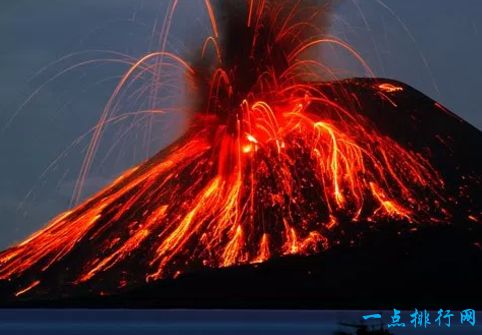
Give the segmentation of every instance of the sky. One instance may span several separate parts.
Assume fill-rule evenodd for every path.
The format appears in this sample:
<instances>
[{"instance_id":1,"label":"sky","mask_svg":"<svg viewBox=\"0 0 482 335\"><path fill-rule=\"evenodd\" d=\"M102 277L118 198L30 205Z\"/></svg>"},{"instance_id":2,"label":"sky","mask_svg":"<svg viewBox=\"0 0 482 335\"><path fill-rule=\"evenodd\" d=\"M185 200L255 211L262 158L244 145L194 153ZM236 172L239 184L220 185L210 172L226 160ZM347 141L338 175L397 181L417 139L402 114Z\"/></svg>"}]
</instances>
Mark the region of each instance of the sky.
<instances>
[{"instance_id":1,"label":"sky","mask_svg":"<svg viewBox=\"0 0 482 335\"><path fill-rule=\"evenodd\" d=\"M123 64L108 62L88 62L108 56L95 50L115 51L137 58L155 48L152 37L153 28L164 16L167 0L1 0L0 8L0 250L20 240L46 224L50 218L69 208L72 192L89 137L88 132L94 125L120 77L127 69ZM348 42L360 52L377 76L401 80L440 102L476 127L482 130L482 95L478 92L482 86L482 2L478 0L426 0L422 1L378 0L341 0L332 10L330 33ZM102 147L86 183L84 197L98 190L126 168L145 159L173 141L181 132L185 114L155 120L152 139L147 147L143 141L142 127L135 128L120 140L118 128L106 133L106 145ZM198 47L198 40L209 33L206 14L199 0L181 0L173 25L168 45L170 50L187 55ZM354 76L363 76L365 71L349 59L338 54L328 54L326 62ZM83 62L88 64L59 75L64 69Z\"/></svg>"}]
</instances>

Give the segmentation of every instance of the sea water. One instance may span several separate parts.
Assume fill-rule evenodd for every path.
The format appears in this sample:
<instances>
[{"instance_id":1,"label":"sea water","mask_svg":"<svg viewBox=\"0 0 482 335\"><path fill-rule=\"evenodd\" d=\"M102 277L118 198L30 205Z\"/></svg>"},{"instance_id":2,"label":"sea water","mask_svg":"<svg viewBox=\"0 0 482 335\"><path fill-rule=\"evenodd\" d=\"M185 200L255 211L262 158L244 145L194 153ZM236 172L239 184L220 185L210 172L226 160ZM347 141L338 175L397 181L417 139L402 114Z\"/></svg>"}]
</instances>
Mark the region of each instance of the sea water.
<instances>
[{"instance_id":1,"label":"sea water","mask_svg":"<svg viewBox=\"0 0 482 335\"><path fill-rule=\"evenodd\" d=\"M342 324L360 324L364 322L375 327L380 324L389 325L393 310L386 311L290 310L144 310L138 309L134 310L122 309L117 310L73 309L0 309L0 334L54 334L58 335L67 334L114 334L118 335L131 334L189 334L230 335L247 334L251 335L286 334L300 335L317 334L333 334L338 331L356 334L356 328L347 327ZM482 315L476 314L477 319L474 326L467 324L461 325L458 311L454 313L450 327L434 325L435 311L431 311L431 325L416 328L410 323L409 316L412 311L402 311L401 314L406 324L405 328L390 328L390 333L403 335L418 334L439 335L450 334L459 335L482 334L480 323ZM363 320L363 316L374 313L382 315L382 320Z\"/></svg>"}]
</instances>

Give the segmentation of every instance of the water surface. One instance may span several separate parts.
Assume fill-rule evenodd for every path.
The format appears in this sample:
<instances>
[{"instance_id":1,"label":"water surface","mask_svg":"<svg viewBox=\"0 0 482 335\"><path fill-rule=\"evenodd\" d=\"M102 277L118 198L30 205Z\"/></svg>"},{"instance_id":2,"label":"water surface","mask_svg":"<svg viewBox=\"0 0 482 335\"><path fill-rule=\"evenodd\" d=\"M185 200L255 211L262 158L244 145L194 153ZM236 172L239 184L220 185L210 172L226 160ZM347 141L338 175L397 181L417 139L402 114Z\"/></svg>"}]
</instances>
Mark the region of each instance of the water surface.
<instances>
[{"instance_id":1,"label":"water surface","mask_svg":"<svg viewBox=\"0 0 482 335\"><path fill-rule=\"evenodd\" d=\"M131 334L209 334L217 335L226 334L248 334L252 335L283 334L303 335L314 334L333 334L336 330L355 331L338 324L341 322L358 323L362 322L362 316L371 313L381 313L383 317L383 322L389 322L392 311L344 311L328 310L324 311L284 310L280 311L266 310L111 310L77 309L5 309L0 311L0 334L87 334L91 335L100 334L114 334L118 335ZM455 312L451 328L430 327L426 329L413 329L409 323L405 329L393 330L393 334L431 334L435 335L452 334L458 335L473 334L480 334L482 329L477 323L475 327L467 326L460 326L458 313ZM408 318L409 312L402 311L402 315ZM482 316L478 312L477 316L480 321ZM378 320L370 324L379 324Z\"/></svg>"}]
</instances>

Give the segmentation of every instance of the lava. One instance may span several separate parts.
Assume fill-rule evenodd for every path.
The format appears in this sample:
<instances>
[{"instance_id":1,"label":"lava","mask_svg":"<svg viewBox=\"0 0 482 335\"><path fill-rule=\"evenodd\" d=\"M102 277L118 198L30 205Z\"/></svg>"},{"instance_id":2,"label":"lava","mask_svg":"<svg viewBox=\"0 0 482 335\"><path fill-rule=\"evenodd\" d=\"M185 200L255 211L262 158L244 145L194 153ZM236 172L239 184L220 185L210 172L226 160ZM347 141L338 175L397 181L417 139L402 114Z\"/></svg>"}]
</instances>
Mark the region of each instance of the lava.
<instances>
[{"instance_id":1,"label":"lava","mask_svg":"<svg viewBox=\"0 0 482 335\"><path fill-rule=\"evenodd\" d=\"M176 55L163 51L145 55L125 74L106 107L93 136L79 179L79 186L84 181L116 95L131 81L157 70L148 61L170 62L185 69L186 80L200 97L188 130L181 139L151 159L127 171L100 192L73 209L54 218L47 226L23 242L0 254L0 279L9 280L26 276L31 284L19 291L19 295L41 285L41 276L59 266L66 271L66 279L78 285L91 282L112 271L122 288L126 277L140 282L175 277L182 273L205 267L222 267L261 262L286 255L320 253L343 238L343 226L366 222L376 225L403 221L410 227L424 221L444 220L447 215L443 208L443 179L423 155L404 146L380 131L365 117L325 94L318 84L334 72L316 58L310 58L306 52L326 43L347 52L366 66L360 55L344 41L321 35L315 20L326 9L322 6L311 7L300 2L255 0L220 3L221 8L237 13L227 22L218 22L213 5L205 0L213 30L202 49L200 60L189 62ZM394 94L404 89L382 81L378 87L381 94ZM129 266L133 261L146 270L141 273L129 273ZM75 259L75 267L62 268L62 260ZM350 92L341 92L339 98L350 96Z\"/></svg>"}]
</instances>

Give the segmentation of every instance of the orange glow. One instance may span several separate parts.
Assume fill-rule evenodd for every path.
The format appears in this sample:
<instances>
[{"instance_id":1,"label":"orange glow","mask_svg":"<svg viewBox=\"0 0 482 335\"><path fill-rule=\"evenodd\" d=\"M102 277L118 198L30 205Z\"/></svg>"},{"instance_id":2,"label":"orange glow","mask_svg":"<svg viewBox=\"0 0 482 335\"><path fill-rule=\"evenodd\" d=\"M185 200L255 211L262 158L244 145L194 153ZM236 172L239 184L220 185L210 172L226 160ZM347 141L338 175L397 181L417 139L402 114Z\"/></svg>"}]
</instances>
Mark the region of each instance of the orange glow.
<instances>
[{"instance_id":1,"label":"orange glow","mask_svg":"<svg viewBox=\"0 0 482 335\"><path fill-rule=\"evenodd\" d=\"M35 287L39 285L40 283L40 281L36 280L38 281L35 281L25 288L15 293L16 298L17 297L26 293L31 290Z\"/></svg>"},{"instance_id":2,"label":"orange glow","mask_svg":"<svg viewBox=\"0 0 482 335\"><path fill-rule=\"evenodd\" d=\"M269 241L269 237L266 233L262 236L259 248L259 254L257 258L252 262L256 263L260 263L265 261L269 259L270 257Z\"/></svg>"},{"instance_id":3,"label":"orange glow","mask_svg":"<svg viewBox=\"0 0 482 335\"><path fill-rule=\"evenodd\" d=\"M403 87L394 85L389 83L383 83L378 85L378 88L387 93L390 93L399 92L403 91Z\"/></svg>"},{"instance_id":4,"label":"orange glow","mask_svg":"<svg viewBox=\"0 0 482 335\"><path fill-rule=\"evenodd\" d=\"M205 0L205 4L209 15L212 27L214 33L214 37L217 38L219 34L217 26L217 23L214 14L212 6L210 2L210 0Z\"/></svg>"},{"instance_id":5,"label":"orange glow","mask_svg":"<svg viewBox=\"0 0 482 335\"><path fill-rule=\"evenodd\" d=\"M378 210L383 210L387 215L392 216L397 216L404 217L410 220L410 211L404 208L395 201L393 200L389 200L380 188L373 182L370 185L372 192L375 197L379 202L381 206Z\"/></svg>"},{"instance_id":6,"label":"orange glow","mask_svg":"<svg viewBox=\"0 0 482 335\"><path fill-rule=\"evenodd\" d=\"M72 210L55 218L44 228L22 243L0 254L0 279L16 278L29 271L45 272L53 265L78 251L77 246L87 243L89 247L87 260L79 259L79 269L73 269L76 284L92 281L107 271L125 271L123 263L133 259L136 253L142 253L144 280L172 278L202 266L220 267L263 262L271 258L292 254L308 254L322 251L338 241L334 236L345 225L377 221L381 223L398 220L415 224L422 219L444 215L438 192L443 188L443 180L427 160L380 132L360 113L349 109L338 99L331 99L322 92L319 82L334 73L319 61L302 59L306 50L324 44L340 47L347 51L371 74L371 70L359 54L345 42L332 38L305 37L305 33L316 28L315 22L303 22L289 1L248 1L246 23L252 49L246 51L245 60L255 62L253 80L246 86L242 74L236 72L237 64L228 67L217 38L220 33L210 1L204 0L214 33L203 46L203 56L208 41L216 47L217 66L210 71L204 87L206 106L194 113L189 129L181 139L150 160L126 172L101 191ZM118 96L138 72L148 71L147 61L171 62L184 69L187 83L192 83L199 71L179 56L162 51L148 54L135 63L122 78L102 113L90 143L75 191L75 199L79 197L107 121ZM377 87L388 93L400 91L401 87L385 83ZM41 283L37 281L17 294L22 294ZM263 37L262 29L267 26L270 33ZM350 96L351 92L343 92L342 97Z\"/></svg>"},{"instance_id":7,"label":"orange glow","mask_svg":"<svg viewBox=\"0 0 482 335\"><path fill-rule=\"evenodd\" d=\"M469 214L468 219L474 222L479 222L479 221L476 216L472 215L470 215Z\"/></svg>"}]
</instances>

